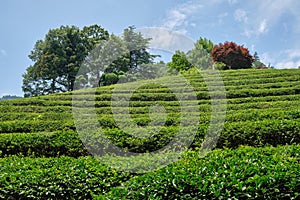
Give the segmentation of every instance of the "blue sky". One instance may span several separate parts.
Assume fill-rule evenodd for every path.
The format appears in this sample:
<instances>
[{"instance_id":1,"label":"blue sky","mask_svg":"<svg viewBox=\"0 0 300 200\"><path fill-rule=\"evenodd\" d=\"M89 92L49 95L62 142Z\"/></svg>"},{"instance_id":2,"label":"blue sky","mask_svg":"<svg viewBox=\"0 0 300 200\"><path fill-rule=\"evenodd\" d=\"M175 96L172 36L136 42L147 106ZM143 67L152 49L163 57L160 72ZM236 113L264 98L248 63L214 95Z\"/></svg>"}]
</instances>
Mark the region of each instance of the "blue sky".
<instances>
[{"instance_id":1,"label":"blue sky","mask_svg":"<svg viewBox=\"0 0 300 200\"><path fill-rule=\"evenodd\" d=\"M57 28L62 25L74 25L80 27L87 25L98 24L111 33L119 34L131 24L138 28L149 27L162 27L177 31L195 40L204 37L212 40L215 44L227 41L233 41L248 48L252 54L257 51L262 61L266 64L270 63L277 68L297 68L300 64L300 0L250 0L246 1L238 0L192 0L188 1L178 0L90 0L83 1L75 0L28 0L24 1L16 0L3 0L0 4L0 25L1 29L0 36L0 97L7 94L24 96L21 89L22 83L22 76L31 62L28 57L36 41L43 38L50 29Z\"/></svg>"}]
</instances>

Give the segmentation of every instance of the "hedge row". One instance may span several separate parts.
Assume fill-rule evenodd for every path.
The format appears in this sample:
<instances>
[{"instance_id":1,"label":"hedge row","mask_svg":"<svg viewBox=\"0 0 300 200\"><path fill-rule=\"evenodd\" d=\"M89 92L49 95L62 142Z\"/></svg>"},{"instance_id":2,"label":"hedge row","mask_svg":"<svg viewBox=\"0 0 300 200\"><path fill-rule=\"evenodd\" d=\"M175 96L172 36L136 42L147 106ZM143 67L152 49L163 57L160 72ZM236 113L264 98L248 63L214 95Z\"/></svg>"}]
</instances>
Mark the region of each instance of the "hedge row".
<instances>
[{"instance_id":1,"label":"hedge row","mask_svg":"<svg viewBox=\"0 0 300 200\"><path fill-rule=\"evenodd\" d=\"M38 119L36 120L20 120L8 121L0 122L0 133L25 133L36 132L47 131L66 130L75 130L74 122L70 119L62 120L48 120L46 121Z\"/></svg>"},{"instance_id":2,"label":"hedge row","mask_svg":"<svg viewBox=\"0 0 300 200\"><path fill-rule=\"evenodd\" d=\"M256 108L257 109L280 108L284 107L285 108L296 106L299 106L299 99L300 95L288 95L283 98L279 98L275 97L272 100L272 97L264 97L265 101L255 101L260 98L244 98L240 100L238 99L228 99L227 110L243 110ZM54 113L53 115L62 116L66 114L72 112L72 107L56 106L49 107L35 106L0 106L0 111L2 116L3 122L6 116L14 113L11 115L19 116L26 113L36 113L38 118L40 117L38 116L51 115ZM145 102L130 102L130 109L132 114L137 113L148 113L148 108L146 107L154 104L154 101L147 101ZM90 103L84 105L87 107L95 106L97 113L102 114L112 113L111 107L106 106L107 102L97 102L96 105ZM158 101L155 103L165 106L165 110L166 109L170 111L178 111L179 107L175 107L180 103L177 101L170 101L166 102L162 101ZM198 101L199 106L198 110L202 112L211 110L210 101L202 100ZM194 105L198 102L186 102L187 105ZM129 108L119 108L120 112L124 110Z\"/></svg>"},{"instance_id":3,"label":"hedge row","mask_svg":"<svg viewBox=\"0 0 300 200\"><path fill-rule=\"evenodd\" d=\"M228 111L232 110L239 111L245 111L249 109L263 109L276 108L280 108L291 109L299 107L299 101L275 101L273 102L255 102L251 103L233 104L227 104L226 107ZM198 109L201 113L206 112L210 112L211 110L211 105L207 104L202 104L198 106L189 106L189 109L197 111ZM136 107L130 108L130 113L133 114L148 114L149 112L149 107L145 106L141 107ZM111 107L99 107L95 109L98 114L112 114L112 110ZM177 112L180 107L172 106L167 106L164 108L170 112ZM124 113L129 108L117 107L115 108L118 109L118 113Z\"/></svg>"},{"instance_id":4,"label":"hedge row","mask_svg":"<svg viewBox=\"0 0 300 200\"><path fill-rule=\"evenodd\" d=\"M230 84L225 82L225 87L227 91L241 89L269 89L284 88L293 87L298 85L297 78L293 83L289 80L283 79L287 81L282 82L274 81L270 83L259 83L243 84L239 81L237 85L236 83ZM73 97L70 92L66 95L56 95L58 94L52 95L42 96L34 98L33 104L40 103L44 101L50 102L56 101L60 101L62 106L65 102L66 105L68 101L72 101ZM134 92L137 93L173 93L169 88L165 88L163 85L153 84L146 84ZM110 89L105 88L100 90L102 92L96 94L96 98L103 99L101 96L104 95L110 95L113 91L115 95L116 94L124 94L132 92L126 89L114 91L113 89L109 88ZM207 91L206 84L205 82L193 83L193 91ZM80 100L81 99L83 100L87 98L87 94L76 93L76 99ZM10 103L14 105L17 104L22 104L23 100L18 100ZM176 86L177 90L179 86L185 86L184 84L180 84Z\"/></svg>"},{"instance_id":5,"label":"hedge row","mask_svg":"<svg viewBox=\"0 0 300 200\"><path fill-rule=\"evenodd\" d=\"M226 122L247 121L254 121L266 119L295 119L300 118L300 110L298 109L299 105L292 105L294 106L282 110L282 108L275 108L271 107L266 109L255 109L248 108L246 113L245 110L228 110L226 113ZM22 126L24 121L33 120L31 121L39 120L40 123L47 123L47 121L63 121L70 120L70 123L65 123L69 128L72 123L73 116L71 112L59 113L52 112L46 113L25 113L0 113L0 117L5 121L13 121L17 122L22 121ZM114 115L110 114L98 114L99 123L102 127L107 128L113 128L117 127L117 125L114 118L117 117L125 123L133 120L137 125L144 126L148 125L152 121L148 113L142 114L131 114L129 119L127 115L121 113L125 110L121 109L119 114ZM180 124L181 111L178 107L177 111L168 112L168 110L164 113L155 113L155 116L161 120L166 113L165 126L167 126ZM210 111L203 111L203 108L200 114L196 113L196 109L189 114L195 116L199 115L200 123L206 123L210 121ZM136 109L131 108L134 109L130 112L134 113ZM0 122L0 127L3 129Z\"/></svg>"},{"instance_id":6,"label":"hedge row","mask_svg":"<svg viewBox=\"0 0 300 200\"><path fill-rule=\"evenodd\" d=\"M257 76L257 75L262 76L272 76L280 74L281 76L290 75L294 75L297 70L299 69L283 69L279 70L275 69L258 70L248 69L242 69L238 70L232 70L220 71L220 72L223 76L230 77L239 77L237 78L254 75Z\"/></svg>"},{"instance_id":7,"label":"hedge row","mask_svg":"<svg viewBox=\"0 0 300 200\"><path fill-rule=\"evenodd\" d=\"M236 122L225 122L222 132L217 140L216 145L217 148L236 148L241 145L247 145L257 147L268 145L274 145L296 144L300 143L300 119L295 120L266 120L258 121ZM108 129L105 133L111 141L112 141L121 148L136 152L144 152L157 150L169 143L178 132L178 127L163 127L158 133L154 133L148 138L139 139L128 134L139 134L138 129L128 129L126 134L124 131L117 129ZM191 146L191 148L196 148L202 146L203 139L209 129L209 124L204 124L199 126L195 136L194 141ZM93 140L88 142L89 146L98 148L99 144L97 141L98 136L95 136ZM188 128L187 128L186 134L190 134ZM149 133L151 133L151 127L149 127Z\"/></svg>"},{"instance_id":8,"label":"hedge row","mask_svg":"<svg viewBox=\"0 0 300 200\"><path fill-rule=\"evenodd\" d=\"M247 88L239 89L234 89L226 91L226 98L234 98L257 97L272 96L291 95L300 94L300 86L296 85L292 87L285 87L273 89L251 89ZM131 101L176 101L177 99L175 93L133 93L132 95L128 93L118 94L117 97L121 99L124 98L130 98ZM198 100L205 99L210 99L211 97L220 93L219 91L214 91L210 92L206 91L196 91L192 93L191 92L185 93L178 93L184 97L184 99L191 100L195 99L195 94ZM111 101L111 94L104 94L102 95L96 96L96 101Z\"/></svg>"},{"instance_id":9,"label":"hedge row","mask_svg":"<svg viewBox=\"0 0 300 200\"><path fill-rule=\"evenodd\" d=\"M26 112L2 112L4 113L0 113L0 117L3 121L20 120L44 120L42 121L51 120L59 120L72 119L72 113L70 112L46 112L42 113Z\"/></svg>"},{"instance_id":10,"label":"hedge row","mask_svg":"<svg viewBox=\"0 0 300 200\"><path fill-rule=\"evenodd\" d=\"M37 157L42 156L58 156L65 155L75 157L84 156L89 154L85 146L87 146L94 151L101 151L106 148L108 144L104 144L99 141L101 134L90 135L88 132L87 135L82 134L80 138L76 132L70 131L57 131L52 133L4 134L0 134L0 145L1 157L5 156L21 154L28 156L33 156ZM239 122L225 122L223 130L216 142L216 148L236 148L241 145L245 145L257 147L268 145L274 145L296 144L300 143L300 118L291 120L267 120ZM116 145L124 149L135 152L142 152L153 151L161 148L170 142L178 132L178 126L169 126L157 131L156 127L147 127L143 130L140 129L128 128L126 132L117 128L104 129L105 136ZM198 148L202 146L203 139L210 127L209 123L199 125L198 130L191 132L196 134L193 142L190 147L193 148ZM147 137L139 139L131 134L138 135L144 134ZM182 127L186 134L190 134L189 127ZM83 140L85 145L80 141ZM87 128L91 127L89 124ZM86 141L86 136L88 136Z\"/></svg>"},{"instance_id":11,"label":"hedge row","mask_svg":"<svg viewBox=\"0 0 300 200\"><path fill-rule=\"evenodd\" d=\"M240 89L270 89L275 90L279 88L286 88L293 87L297 92L297 82L299 81L300 75L295 74L288 76L283 77L279 73L277 78L270 76L270 80L267 80L266 77L261 77L260 79L246 78L238 80L231 82L224 81L227 90L231 95L230 91ZM70 105L70 101L72 100L71 92L66 95L57 95L43 96L35 98L27 99L26 100L22 99L11 101L10 102L11 105L20 105L24 104L39 105L51 105L59 99L60 105ZM148 85L153 86L148 88L145 86L135 92L136 93L169 93L171 92L169 88L164 88L155 83L149 85L149 82L144 82ZM113 87L106 87L106 88L98 90L100 95L96 95L99 100L103 100L109 98L113 90ZM195 77L194 81L192 81L192 85L193 85L196 91L203 91L207 90L205 87L205 82L198 77ZM180 85L180 84L174 83L177 89ZM120 91L125 94L129 92L125 90ZM6 104L3 101L0 105Z\"/></svg>"},{"instance_id":12,"label":"hedge row","mask_svg":"<svg viewBox=\"0 0 300 200\"><path fill-rule=\"evenodd\" d=\"M34 157L51 157L68 156L73 157L86 156L90 154L84 146L77 133L72 131L56 131L51 133L47 132L31 133L24 133L4 134L0 134L0 157L4 157L12 155L20 155Z\"/></svg>"},{"instance_id":13,"label":"hedge row","mask_svg":"<svg viewBox=\"0 0 300 200\"><path fill-rule=\"evenodd\" d=\"M30 158L13 156L5 158L0 158L1 165L0 172L0 199L91 199L93 195L95 199L220 199L296 199L300 197L300 178L299 174L300 166L299 145L258 148L245 147L234 150L215 150L203 158L200 152L188 152L183 159L157 171L138 176L124 172L119 172L102 164L93 157L82 157L75 159L70 157L50 158ZM142 161L145 166L150 161L146 158Z\"/></svg>"},{"instance_id":14,"label":"hedge row","mask_svg":"<svg viewBox=\"0 0 300 200\"><path fill-rule=\"evenodd\" d=\"M8 105L0 106L0 111L1 113L18 112L24 112L37 113L54 112L61 113L66 112L70 112L72 111L72 107L70 106L60 106L56 105L50 106L39 106L35 105L35 106L29 104L27 105L18 105L14 106ZM12 99L11 101L13 101Z\"/></svg>"},{"instance_id":15,"label":"hedge row","mask_svg":"<svg viewBox=\"0 0 300 200\"><path fill-rule=\"evenodd\" d=\"M0 158L1 165L0 170L0 199L91 199L93 194L104 194L112 187L118 186L123 182L129 179L132 175L125 172L119 172L104 165L92 157L83 157L75 159L70 157L50 158L32 158L11 156L13 157Z\"/></svg>"},{"instance_id":16,"label":"hedge row","mask_svg":"<svg viewBox=\"0 0 300 200\"><path fill-rule=\"evenodd\" d=\"M96 199L107 199L111 200L128 199L300 199L300 165L299 145L293 146L283 146L275 148L255 148L245 147L234 150L217 150L210 153L204 158L197 152L190 153L185 158L178 162L154 172L149 173L142 176L132 178L118 187L112 188L109 193L93 198Z\"/></svg>"},{"instance_id":17,"label":"hedge row","mask_svg":"<svg viewBox=\"0 0 300 200\"><path fill-rule=\"evenodd\" d=\"M57 106L59 105L52 106L34 106L29 104L28 106L17 105L11 106L8 101L7 104L0 106L0 112L1 118L9 113L13 113L17 115L21 115L21 113L32 113L36 114L47 113L71 113L73 107L69 106ZM238 107L243 104L247 104L252 103L251 105L258 103L262 104L272 102L281 103L284 108L286 106L283 104L289 101L293 101L295 105L299 104L300 96L299 94L295 95L287 95L275 96L255 97L235 98L226 100L229 107ZM130 101L130 107L142 107L154 105L154 101ZM156 104L159 104L165 106L178 106L180 105L178 101L155 101ZM106 107L111 107L111 101L99 101L95 103L95 106L99 108ZM206 104L210 104L212 100L198 100L195 102L194 100L186 103L193 105L197 103L200 105ZM241 107L245 107L244 105ZM233 105L238 104L240 105Z\"/></svg>"},{"instance_id":18,"label":"hedge row","mask_svg":"<svg viewBox=\"0 0 300 200\"><path fill-rule=\"evenodd\" d=\"M47 113L2 113L0 116L3 120L0 124L0 133L11 133L15 132L24 133L44 131L67 130L76 130L73 119L73 116L71 112L59 113L49 112ZM236 105L227 105L228 110L226 114L226 122L251 121L255 121L267 119L283 120L286 119L295 119L299 118L299 103L296 101L288 101L284 102L251 103ZM149 114L149 107L136 107L130 108L130 118L123 114L128 109L119 107L117 110L117 114L119 118L123 118L124 123L131 122L131 117L137 125L144 126L148 125L151 121ZM99 125L104 128L114 128L118 127L115 121L116 116L112 115L112 110L108 106L103 108L97 108ZM180 107L173 106L165 107L166 111L166 115L165 126L171 126L178 125L180 122L181 112ZM192 116L197 116L196 110L200 110L199 119L201 124L206 124L210 122L210 117L211 107L205 103L204 105L198 106L194 108L190 106ZM156 113L157 119L160 118L163 123L163 115ZM284 111L281 107L285 107Z\"/></svg>"}]
</instances>

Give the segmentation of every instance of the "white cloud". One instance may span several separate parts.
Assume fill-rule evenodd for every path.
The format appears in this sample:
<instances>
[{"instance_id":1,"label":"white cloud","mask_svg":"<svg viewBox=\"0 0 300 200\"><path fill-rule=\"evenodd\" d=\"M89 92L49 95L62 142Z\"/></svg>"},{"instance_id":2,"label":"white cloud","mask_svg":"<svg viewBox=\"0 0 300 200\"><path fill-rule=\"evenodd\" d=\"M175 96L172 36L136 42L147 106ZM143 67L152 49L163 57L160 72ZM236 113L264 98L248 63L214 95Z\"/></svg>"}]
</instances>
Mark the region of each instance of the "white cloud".
<instances>
[{"instance_id":1,"label":"white cloud","mask_svg":"<svg viewBox=\"0 0 300 200\"><path fill-rule=\"evenodd\" d=\"M281 57L285 58L286 59L281 60L275 64L275 67L278 68L298 68L300 65L300 49L288 49L286 50L285 50L280 53Z\"/></svg>"},{"instance_id":2,"label":"white cloud","mask_svg":"<svg viewBox=\"0 0 300 200\"><path fill-rule=\"evenodd\" d=\"M300 49L288 49L286 50L282 53L290 59L296 59L296 58L300 59Z\"/></svg>"},{"instance_id":3,"label":"white cloud","mask_svg":"<svg viewBox=\"0 0 300 200\"><path fill-rule=\"evenodd\" d=\"M241 9L237 9L236 11L235 9L234 16L235 20L239 22L243 22L246 23L248 22L248 18L247 13L245 10Z\"/></svg>"},{"instance_id":4,"label":"white cloud","mask_svg":"<svg viewBox=\"0 0 300 200\"><path fill-rule=\"evenodd\" d=\"M275 59L270 56L268 52L263 53L260 57L261 62L262 62L267 65L271 64L275 62Z\"/></svg>"},{"instance_id":5,"label":"white cloud","mask_svg":"<svg viewBox=\"0 0 300 200\"><path fill-rule=\"evenodd\" d=\"M267 32L267 24L265 18L260 24L258 29L258 33L261 34Z\"/></svg>"},{"instance_id":6,"label":"white cloud","mask_svg":"<svg viewBox=\"0 0 300 200\"><path fill-rule=\"evenodd\" d=\"M281 69L285 69L298 68L300 65L300 60L296 61L285 61L276 63L275 68Z\"/></svg>"},{"instance_id":7,"label":"white cloud","mask_svg":"<svg viewBox=\"0 0 300 200\"><path fill-rule=\"evenodd\" d=\"M270 56L268 52L263 53L260 59L264 64L268 65L270 64L276 68L281 69L294 68L298 68L300 65L300 49L287 49L289 50L285 50L275 55L277 59L276 59Z\"/></svg>"},{"instance_id":8,"label":"white cloud","mask_svg":"<svg viewBox=\"0 0 300 200\"><path fill-rule=\"evenodd\" d=\"M173 30L180 30L178 31L184 34L187 32L185 28L187 26L195 26L195 23L189 21L189 17L203 7L198 1L191 1L184 3L180 4L174 8L173 8L167 12L167 17L163 20L162 25L162 27Z\"/></svg>"},{"instance_id":9,"label":"white cloud","mask_svg":"<svg viewBox=\"0 0 300 200\"><path fill-rule=\"evenodd\" d=\"M238 2L238 0L228 0L229 4L234 4Z\"/></svg>"},{"instance_id":10,"label":"white cloud","mask_svg":"<svg viewBox=\"0 0 300 200\"><path fill-rule=\"evenodd\" d=\"M300 1L296 0L267 0L263 1L257 0L252 1L244 4L244 8L247 14L246 17L244 11L237 9L234 14L235 20L242 22L247 22L244 26L244 33L247 37L258 36L267 33L273 27L279 23L282 18L283 14L287 13L292 16L296 18L296 21L300 22L300 15L298 9L300 5ZM294 26L300 28L300 23L295 23Z\"/></svg>"},{"instance_id":11,"label":"white cloud","mask_svg":"<svg viewBox=\"0 0 300 200\"><path fill-rule=\"evenodd\" d=\"M7 56L8 55L6 51L3 49L1 49L0 52L3 56Z\"/></svg>"},{"instance_id":12,"label":"white cloud","mask_svg":"<svg viewBox=\"0 0 300 200\"><path fill-rule=\"evenodd\" d=\"M151 49L162 50L168 52L173 53L177 50L182 50L180 51L186 52L190 50L194 47L194 42L192 39L177 31L172 31L172 30L160 27L152 27L148 28L142 28L137 30L137 31L142 33L144 37L151 38L149 46Z\"/></svg>"},{"instance_id":13,"label":"white cloud","mask_svg":"<svg viewBox=\"0 0 300 200\"><path fill-rule=\"evenodd\" d=\"M251 51L254 52L255 50L255 45L253 43L251 46Z\"/></svg>"}]
</instances>

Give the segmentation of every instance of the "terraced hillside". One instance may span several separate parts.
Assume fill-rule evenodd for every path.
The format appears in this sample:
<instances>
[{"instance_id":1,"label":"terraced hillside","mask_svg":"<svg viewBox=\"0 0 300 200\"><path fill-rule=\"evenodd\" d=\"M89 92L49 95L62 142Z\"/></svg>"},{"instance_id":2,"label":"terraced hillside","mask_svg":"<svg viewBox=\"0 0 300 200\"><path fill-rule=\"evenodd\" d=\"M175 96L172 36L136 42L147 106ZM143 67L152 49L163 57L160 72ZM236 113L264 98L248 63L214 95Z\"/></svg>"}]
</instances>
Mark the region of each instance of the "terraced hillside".
<instances>
[{"instance_id":1,"label":"terraced hillside","mask_svg":"<svg viewBox=\"0 0 300 200\"><path fill-rule=\"evenodd\" d=\"M219 94L208 92L207 84L213 85L214 79L208 77L205 83L202 76L192 73L184 76L190 81L197 98L196 100L189 92L183 94L190 104L186 104L193 117L200 113L197 131L189 151L182 160L151 173L139 174L119 171L101 163L91 156L76 131L72 110L72 93L66 93L0 102L0 199L42 198L47 199L89 199L93 197L101 199L178 199L249 198L300 198L300 158L299 154L300 144L300 69L278 70L248 70L226 71L221 73L226 91L226 118L222 132L215 146L218 150L211 151L204 159L197 153L210 126L211 114L211 96ZM106 136L118 146L129 151L138 153L157 150L168 144L177 133L182 119L181 103L170 89L157 83L157 80L151 80L142 85L130 98L130 116L137 126L145 127L146 133L151 133L151 137L139 138L128 135L117 123L113 114L111 97L115 86L98 88L95 97L96 102L82 101L85 107L95 107L99 123ZM164 106L164 109L155 113L155 118L166 117L164 125L156 133L156 124L152 124L148 109L157 104ZM118 118L125 122L130 121L123 111L123 107L118 107ZM85 100L89 92L84 91L76 93L76 101ZM186 87L174 78L171 84L179 90ZM124 90L119 91L120 95L129 96L131 91ZM140 128L133 127L129 131L139 134ZM97 142L91 144L97 146Z\"/></svg>"}]
</instances>

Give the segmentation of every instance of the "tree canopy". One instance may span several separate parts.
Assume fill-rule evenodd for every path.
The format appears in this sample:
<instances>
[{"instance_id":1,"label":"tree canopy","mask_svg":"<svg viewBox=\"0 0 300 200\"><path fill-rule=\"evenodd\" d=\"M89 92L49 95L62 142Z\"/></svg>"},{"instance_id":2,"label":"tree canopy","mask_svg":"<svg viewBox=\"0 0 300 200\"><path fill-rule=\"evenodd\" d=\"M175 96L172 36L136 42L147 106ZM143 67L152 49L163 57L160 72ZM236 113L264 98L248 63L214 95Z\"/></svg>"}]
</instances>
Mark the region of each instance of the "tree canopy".
<instances>
[{"instance_id":1,"label":"tree canopy","mask_svg":"<svg viewBox=\"0 0 300 200\"><path fill-rule=\"evenodd\" d=\"M135 80L134 76L140 76L141 72L147 71L143 68L149 68L149 65L153 64L153 61L156 56L149 53L148 51L150 38L144 38L142 34L138 32L135 32L135 27L131 26L129 28L125 29L123 33L120 37L112 34L108 40L102 42L89 54L85 60L90 75L87 86L91 86L110 85L118 82L120 78L125 77ZM84 77L88 77L83 75L82 75Z\"/></svg>"},{"instance_id":2,"label":"tree canopy","mask_svg":"<svg viewBox=\"0 0 300 200\"><path fill-rule=\"evenodd\" d=\"M197 67L199 69L209 69L210 67L211 59L212 61L210 54L212 50L213 46L213 42L205 38L200 37L200 39L195 42L194 47L193 49L186 53L185 53L181 51L176 51L174 55L172 57L172 61L168 63L168 67L172 69L174 69L178 71L184 71L188 70L193 67Z\"/></svg>"},{"instance_id":3,"label":"tree canopy","mask_svg":"<svg viewBox=\"0 0 300 200\"><path fill-rule=\"evenodd\" d=\"M34 96L58 92L71 91L73 88L75 79L81 63L87 55L95 46L99 42L108 38L108 32L96 24L91 26L85 26L82 30L75 26L62 26L56 29L50 29L43 40L38 40L30 54L29 58L35 63L28 67L25 74L23 74L23 84L22 88L24 92L24 96Z\"/></svg>"},{"instance_id":4,"label":"tree canopy","mask_svg":"<svg viewBox=\"0 0 300 200\"><path fill-rule=\"evenodd\" d=\"M188 60L188 59L185 53L181 51L177 50L173 56L172 57L172 61L167 64L169 68L174 69L177 71L186 71L192 68L194 66Z\"/></svg>"},{"instance_id":5,"label":"tree canopy","mask_svg":"<svg viewBox=\"0 0 300 200\"><path fill-rule=\"evenodd\" d=\"M104 29L100 25L96 25L86 26L81 29L75 26L64 26L54 29L50 29L43 40L39 40L35 43L34 47L29 56L34 63L26 69L26 73L23 76L23 86L24 96L35 96L59 92L72 91L75 85L82 87L96 87L102 85L108 85L117 83L122 78L126 78L132 80L143 78L153 78L158 77L164 70L165 64L160 63L158 64L154 63L155 55L150 54L148 50L151 38L144 38L142 34L135 31L135 26L130 26L124 30L121 36L111 35ZM222 69L235 69L256 67L261 68L267 67L260 61L257 53L251 56L248 49L233 42L227 42L214 46L213 42L205 38L200 37L189 52L176 51L172 57L172 61L167 64L168 68L178 71L185 71L195 67L202 69L209 69L213 62ZM84 65L84 70L78 71Z\"/></svg>"},{"instance_id":6,"label":"tree canopy","mask_svg":"<svg viewBox=\"0 0 300 200\"><path fill-rule=\"evenodd\" d=\"M43 40L39 40L35 43L34 48L28 57L35 63L28 67L23 75L23 84L22 88L26 97L29 96L35 96L54 93L57 92L72 91L74 87L76 78L77 77L79 81L75 84L94 87L98 86L102 81L104 85L115 84L121 76L128 75L125 73L135 73L145 71L144 67L149 68L149 64L153 64L153 61L156 56L152 55L148 52L150 38L144 38L141 33L135 32L135 27L131 26L124 31L121 37L117 36L113 34L109 35L108 32L98 25L91 26L86 26L81 29L75 26L61 26L60 28L50 29ZM86 66L84 71L82 71L78 74L79 70L82 65Z\"/></svg>"},{"instance_id":7,"label":"tree canopy","mask_svg":"<svg viewBox=\"0 0 300 200\"><path fill-rule=\"evenodd\" d=\"M212 41L209 40L205 38L200 37L200 39L194 44L194 48L190 51L187 54L187 58L190 63L199 69L208 69L210 68L210 64L212 60L210 54L212 51L213 45Z\"/></svg>"},{"instance_id":8,"label":"tree canopy","mask_svg":"<svg viewBox=\"0 0 300 200\"><path fill-rule=\"evenodd\" d=\"M252 55L250 55L249 51L246 47L240 46L233 42L226 42L223 44L215 45L212 50L211 55L213 59L214 63L215 62L225 63L222 69L238 69L251 68L254 61L254 59Z\"/></svg>"}]
</instances>

